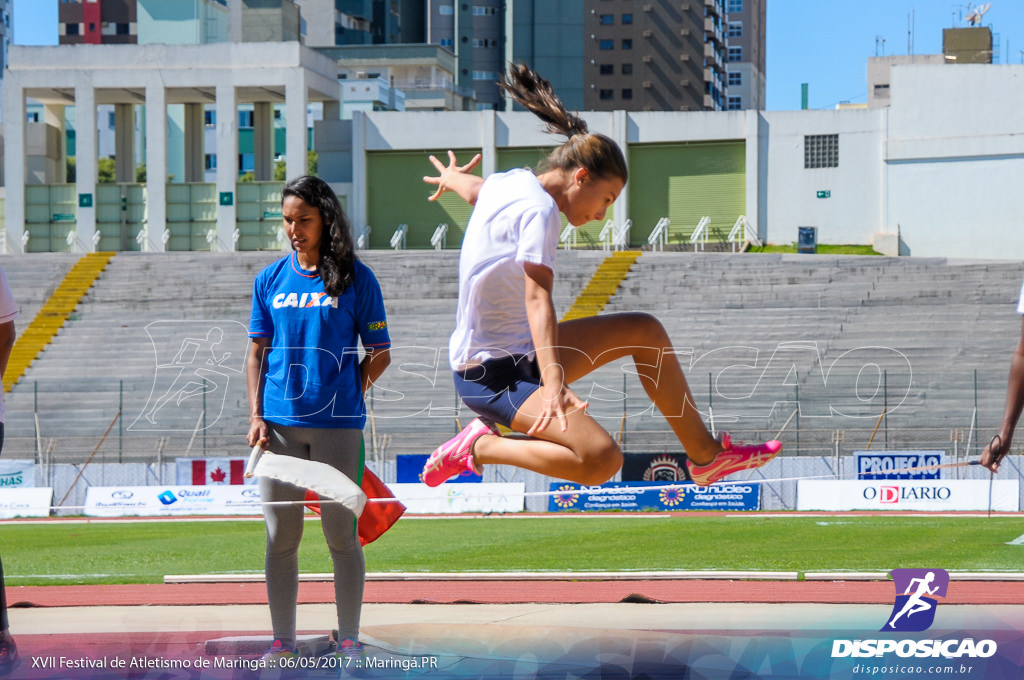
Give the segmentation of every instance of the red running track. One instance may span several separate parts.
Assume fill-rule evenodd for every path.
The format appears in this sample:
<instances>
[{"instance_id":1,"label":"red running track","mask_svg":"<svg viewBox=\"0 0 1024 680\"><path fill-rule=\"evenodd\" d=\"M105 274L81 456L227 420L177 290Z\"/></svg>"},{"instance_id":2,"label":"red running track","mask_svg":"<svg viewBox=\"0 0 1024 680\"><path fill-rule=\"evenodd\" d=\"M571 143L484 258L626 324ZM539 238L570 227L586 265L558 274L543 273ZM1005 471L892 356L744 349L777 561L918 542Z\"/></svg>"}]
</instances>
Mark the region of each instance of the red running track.
<instances>
[{"instance_id":1,"label":"red running track","mask_svg":"<svg viewBox=\"0 0 1024 680\"><path fill-rule=\"evenodd\" d=\"M435 603L439 604L564 603L667 602L675 603L712 602L891 604L894 596L892 583L888 581L744 581L740 580L532 581L440 581L367 581L364 597L365 603ZM265 584L247 583L118 585L114 586L7 586L7 601L15 607L260 604L266 603ZM1024 604L1024 581L953 581L943 602L949 604ZM301 582L298 603L305 604L334 602L332 582Z\"/></svg>"}]
</instances>

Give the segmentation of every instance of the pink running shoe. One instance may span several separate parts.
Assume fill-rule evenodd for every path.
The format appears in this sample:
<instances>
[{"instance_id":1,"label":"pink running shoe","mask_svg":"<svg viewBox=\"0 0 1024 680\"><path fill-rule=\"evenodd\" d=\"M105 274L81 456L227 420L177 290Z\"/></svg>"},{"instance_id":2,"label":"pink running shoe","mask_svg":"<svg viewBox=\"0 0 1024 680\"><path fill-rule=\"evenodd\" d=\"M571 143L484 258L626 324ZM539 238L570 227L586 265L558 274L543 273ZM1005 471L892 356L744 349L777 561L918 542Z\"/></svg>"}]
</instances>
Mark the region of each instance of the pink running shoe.
<instances>
[{"instance_id":1,"label":"pink running shoe","mask_svg":"<svg viewBox=\"0 0 1024 680\"><path fill-rule=\"evenodd\" d=\"M499 435L496 429L485 423L480 418L475 418L455 437L439 447L432 453L424 467L422 475L423 481L429 486L434 487L438 486L450 478L464 472L472 472L480 475L481 470L477 469L473 462L472 447L478 438L486 434Z\"/></svg>"},{"instance_id":2,"label":"pink running shoe","mask_svg":"<svg viewBox=\"0 0 1024 680\"><path fill-rule=\"evenodd\" d=\"M705 465L698 465L687 459L687 466L691 477L698 486L706 487L730 475L743 470L761 467L777 455L782 450L782 442L773 440L760 444L748 445L741 443L733 444L729 435L723 432L721 436L721 442L724 447L723 451L719 452L711 462Z\"/></svg>"}]
</instances>

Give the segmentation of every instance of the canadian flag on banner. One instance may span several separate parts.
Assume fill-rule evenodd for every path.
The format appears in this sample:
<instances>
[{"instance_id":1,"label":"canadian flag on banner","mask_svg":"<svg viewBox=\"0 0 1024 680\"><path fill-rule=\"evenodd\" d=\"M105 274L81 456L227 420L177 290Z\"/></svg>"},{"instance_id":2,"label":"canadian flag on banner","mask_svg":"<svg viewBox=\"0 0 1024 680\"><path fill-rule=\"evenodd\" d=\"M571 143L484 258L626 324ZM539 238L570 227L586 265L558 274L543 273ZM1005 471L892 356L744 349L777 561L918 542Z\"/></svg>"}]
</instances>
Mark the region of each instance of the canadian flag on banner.
<instances>
[{"instance_id":1,"label":"canadian flag on banner","mask_svg":"<svg viewBox=\"0 0 1024 680\"><path fill-rule=\"evenodd\" d=\"M207 458L203 459L192 459L191 464L191 485L240 485L245 483L244 474L246 460L231 458Z\"/></svg>"}]
</instances>

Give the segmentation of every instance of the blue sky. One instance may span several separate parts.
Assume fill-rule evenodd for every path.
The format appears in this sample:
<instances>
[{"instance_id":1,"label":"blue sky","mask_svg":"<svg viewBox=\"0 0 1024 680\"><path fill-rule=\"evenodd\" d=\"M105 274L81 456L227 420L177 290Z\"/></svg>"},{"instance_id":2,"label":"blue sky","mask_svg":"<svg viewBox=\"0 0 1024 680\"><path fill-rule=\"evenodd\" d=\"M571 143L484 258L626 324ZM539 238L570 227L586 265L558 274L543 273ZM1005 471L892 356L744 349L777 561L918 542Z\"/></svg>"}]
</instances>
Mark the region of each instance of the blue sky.
<instances>
[{"instance_id":1,"label":"blue sky","mask_svg":"<svg viewBox=\"0 0 1024 680\"><path fill-rule=\"evenodd\" d=\"M904 55L909 53L908 30L912 27L913 54L936 54L941 52L942 29L964 25L969 6L982 4L944 0L768 0L767 19L766 109L787 110L801 108L801 83L809 83L809 108L834 108L840 101L865 102L867 97L866 74L867 58L877 55ZM1024 62L1024 0L993 0L983 22L991 27L998 40L997 62L1018 64ZM14 43L29 45L57 44L57 0L14 0Z\"/></svg>"}]
</instances>

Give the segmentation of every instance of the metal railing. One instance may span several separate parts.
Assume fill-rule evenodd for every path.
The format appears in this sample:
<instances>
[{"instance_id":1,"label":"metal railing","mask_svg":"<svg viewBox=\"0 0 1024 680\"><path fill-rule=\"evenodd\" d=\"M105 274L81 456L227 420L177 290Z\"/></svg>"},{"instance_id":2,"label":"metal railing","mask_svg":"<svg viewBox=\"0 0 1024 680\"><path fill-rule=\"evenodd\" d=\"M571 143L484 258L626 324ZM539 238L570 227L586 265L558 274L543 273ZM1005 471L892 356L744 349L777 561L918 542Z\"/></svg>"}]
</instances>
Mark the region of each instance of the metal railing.
<instances>
[{"instance_id":1,"label":"metal railing","mask_svg":"<svg viewBox=\"0 0 1024 680\"><path fill-rule=\"evenodd\" d=\"M699 250L704 251L708 239L710 223L710 216L703 216L691 236L690 241L694 248L694 253Z\"/></svg>"},{"instance_id":2,"label":"metal railing","mask_svg":"<svg viewBox=\"0 0 1024 680\"><path fill-rule=\"evenodd\" d=\"M390 239L390 245L394 250L405 249L407 240L408 225L404 224L400 224Z\"/></svg>"},{"instance_id":3,"label":"metal railing","mask_svg":"<svg viewBox=\"0 0 1024 680\"><path fill-rule=\"evenodd\" d=\"M430 242L432 246L435 250L443 250L446 246L446 237L448 229L449 228L447 223L440 223L435 229L435 230L431 237Z\"/></svg>"},{"instance_id":4,"label":"metal railing","mask_svg":"<svg viewBox=\"0 0 1024 680\"><path fill-rule=\"evenodd\" d=\"M566 250L572 250L577 244L577 228L571 224L567 224L562 231L559 238L559 242L564 246Z\"/></svg>"},{"instance_id":5,"label":"metal railing","mask_svg":"<svg viewBox=\"0 0 1024 680\"><path fill-rule=\"evenodd\" d=\"M648 244L656 251L662 251L668 242L668 230L670 225L670 221L668 217L663 217L658 222L648 238Z\"/></svg>"},{"instance_id":6,"label":"metal railing","mask_svg":"<svg viewBox=\"0 0 1024 680\"><path fill-rule=\"evenodd\" d=\"M763 244L756 231L750 223L746 219L745 215L740 215L737 219L728 237L728 241L732 244L734 253L737 249L744 250L746 243L759 247Z\"/></svg>"}]
</instances>

